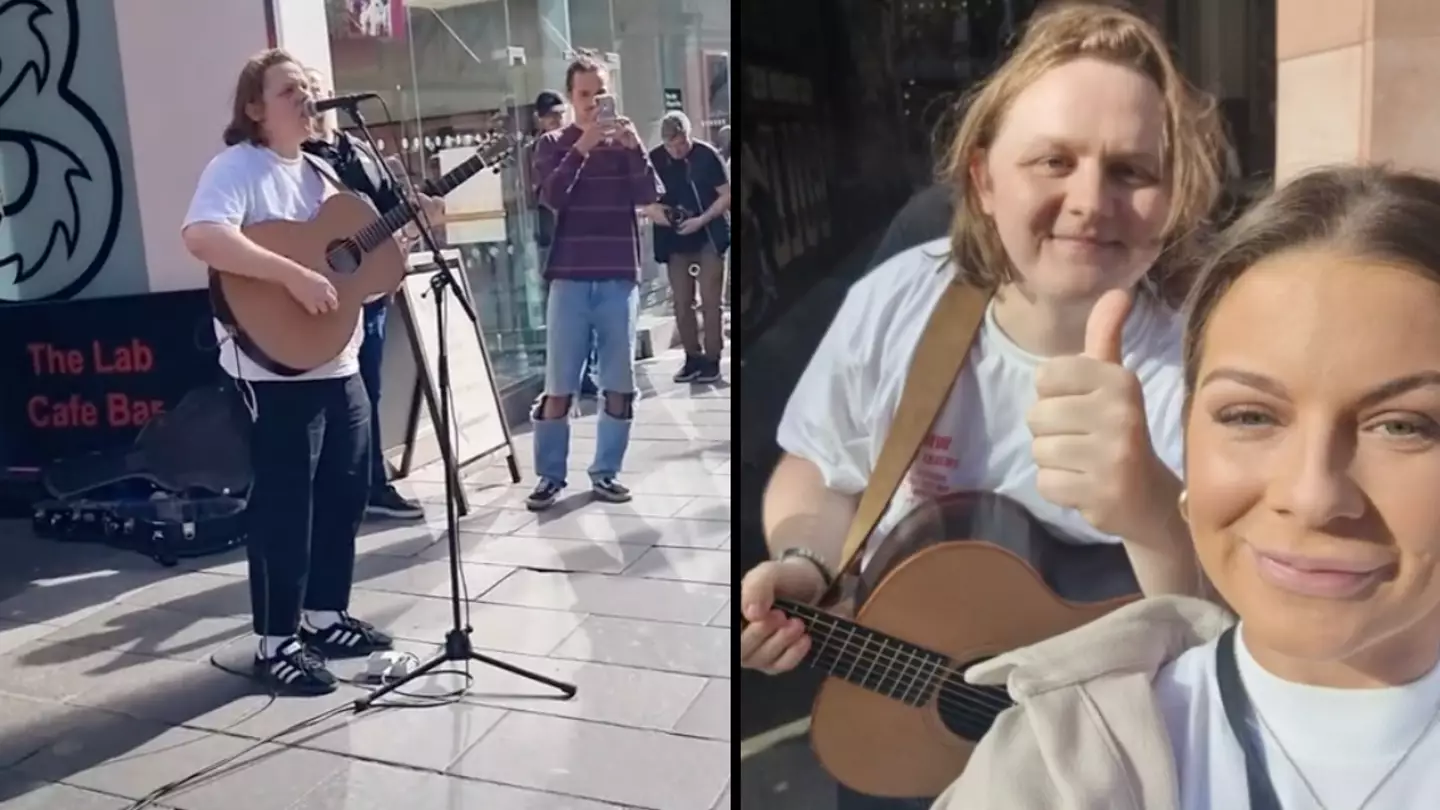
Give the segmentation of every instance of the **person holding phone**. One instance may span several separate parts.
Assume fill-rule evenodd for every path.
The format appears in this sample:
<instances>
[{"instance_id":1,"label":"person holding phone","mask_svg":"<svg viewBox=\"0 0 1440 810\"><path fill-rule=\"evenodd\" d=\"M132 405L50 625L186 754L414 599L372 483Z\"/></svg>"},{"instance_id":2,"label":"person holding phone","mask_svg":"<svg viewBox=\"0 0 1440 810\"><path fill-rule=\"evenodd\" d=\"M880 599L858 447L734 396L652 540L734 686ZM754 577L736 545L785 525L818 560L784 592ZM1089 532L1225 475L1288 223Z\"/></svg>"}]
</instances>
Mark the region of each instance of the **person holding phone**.
<instances>
[{"instance_id":1,"label":"person holding phone","mask_svg":"<svg viewBox=\"0 0 1440 810\"><path fill-rule=\"evenodd\" d=\"M534 137L562 129L565 125L566 104L562 96L554 90L546 90L538 94L534 103L535 127ZM538 203L540 174L535 170L533 160L535 153L532 149L531 157L533 197L537 202L536 207L537 221L535 237L537 245L540 249L540 264L542 271L547 262L555 228L556 212ZM585 398L596 398L599 390L595 377L596 358L592 339L592 345L583 370L580 386L580 397Z\"/></svg>"},{"instance_id":2,"label":"person holding phone","mask_svg":"<svg viewBox=\"0 0 1440 810\"><path fill-rule=\"evenodd\" d=\"M602 402L593 461L588 470L594 497L610 502L628 502L631 492L618 481L630 434L635 394L634 358L639 278L637 209L653 210L664 191L632 122L619 116L614 97L608 91L608 68L591 52L580 52L566 70L566 88L575 120L567 127L544 134L537 142L534 159L540 203L556 213L555 233L543 275L548 286L545 389L532 411L537 483L526 504L534 511L550 508L568 483L569 415L593 337Z\"/></svg>"}]
</instances>

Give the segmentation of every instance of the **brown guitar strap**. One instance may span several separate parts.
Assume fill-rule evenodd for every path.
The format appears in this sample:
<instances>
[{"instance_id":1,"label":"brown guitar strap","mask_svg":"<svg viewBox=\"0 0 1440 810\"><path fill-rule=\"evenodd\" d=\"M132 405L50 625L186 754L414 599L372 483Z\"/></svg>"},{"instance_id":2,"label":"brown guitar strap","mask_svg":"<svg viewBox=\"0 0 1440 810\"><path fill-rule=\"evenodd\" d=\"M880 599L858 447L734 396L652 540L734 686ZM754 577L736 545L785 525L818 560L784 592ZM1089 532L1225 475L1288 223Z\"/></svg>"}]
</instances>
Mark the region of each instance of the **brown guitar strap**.
<instances>
[{"instance_id":1,"label":"brown guitar strap","mask_svg":"<svg viewBox=\"0 0 1440 810\"><path fill-rule=\"evenodd\" d=\"M843 576L859 563L859 550L886 510L953 387L983 318L990 296L972 286L956 282L947 287L934 309L918 342L895 415L846 537L838 575Z\"/></svg>"}]
</instances>

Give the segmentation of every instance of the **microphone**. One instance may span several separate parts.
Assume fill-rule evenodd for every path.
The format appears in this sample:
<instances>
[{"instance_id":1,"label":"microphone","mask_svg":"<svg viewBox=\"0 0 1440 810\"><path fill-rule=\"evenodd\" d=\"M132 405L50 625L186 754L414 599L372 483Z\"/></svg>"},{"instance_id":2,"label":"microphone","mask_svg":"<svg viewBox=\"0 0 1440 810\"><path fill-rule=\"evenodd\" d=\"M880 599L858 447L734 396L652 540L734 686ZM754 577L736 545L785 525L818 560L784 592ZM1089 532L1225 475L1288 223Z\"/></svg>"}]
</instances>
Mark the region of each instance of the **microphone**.
<instances>
[{"instance_id":1,"label":"microphone","mask_svg":"<svg viewBox=\"0 0 1440 810\"><path fill-rule=\"evenodd\" d=\"M305 113L311 117L315 117L334 109L353 109L361 102L371 99L379 98L379 94L374 92L363 92L335 96L327 99L307 99L304 103Z\"/></svg>"}]
</instances>

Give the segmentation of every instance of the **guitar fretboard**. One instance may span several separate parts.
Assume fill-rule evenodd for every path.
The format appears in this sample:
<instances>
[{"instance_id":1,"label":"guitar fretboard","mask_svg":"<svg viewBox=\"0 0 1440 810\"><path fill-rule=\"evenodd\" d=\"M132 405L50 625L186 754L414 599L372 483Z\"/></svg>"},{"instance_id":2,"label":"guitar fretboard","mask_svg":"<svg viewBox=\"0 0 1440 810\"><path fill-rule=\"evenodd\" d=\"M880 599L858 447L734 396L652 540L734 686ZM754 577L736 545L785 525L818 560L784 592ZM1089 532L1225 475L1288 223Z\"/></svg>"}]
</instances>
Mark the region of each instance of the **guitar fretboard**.
<instances>
[{"instance_id":1,"label":"guitar fretboard","mask_svg":"<svg viewBox=\"0 0 1440 810\"><path fill-rule=\"evenodd\" d=\"M775 607L803 622L813 644L806 660L808 664L838 678L911 705L921 705L934 693L935 689L956 674L945 656L806 605L778 599Z\"/></svg>"},{"instance_id":2,"label":"guitar fretboard","mask_svg":"<svg viewBox=\"0 0 1440 810\"><path fill-rule=\"evenodd\" d=\"M433 183L427 183L424 191L431 196L444 196L472 177L510 153L511 149L507 146L497 154L493 154L491 149L484 148ZM353 239L362 251L367 253L375 248L410 221L413 208L409 200L403 200L382 216L358 232Z\"/></svg>"}]
</instances>

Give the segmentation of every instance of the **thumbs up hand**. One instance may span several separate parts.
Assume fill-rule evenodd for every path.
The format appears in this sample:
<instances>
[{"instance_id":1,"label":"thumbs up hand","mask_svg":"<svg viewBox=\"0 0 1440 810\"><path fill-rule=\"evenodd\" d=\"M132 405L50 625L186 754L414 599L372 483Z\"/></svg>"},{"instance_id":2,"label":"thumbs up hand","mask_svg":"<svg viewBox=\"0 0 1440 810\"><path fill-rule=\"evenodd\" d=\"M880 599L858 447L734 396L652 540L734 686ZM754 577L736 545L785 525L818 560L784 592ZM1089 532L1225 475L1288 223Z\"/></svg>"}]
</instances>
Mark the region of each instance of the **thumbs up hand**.
<instances>
[{"instance_id":1,"label":"thumbs up hand","mask_svg":"<svg viewBox=\"0 0 1440 810\"><path fill-rule=\"evenodd\" d=\"M1122 366L1122 330L1133 303L1131 292L1113 289L1097 300L1087 321L1084 354L1048 359L1036 371L1037 400L1026 416L1033 437L1032 453L1037 466L1037 489L1042 496L1057 505L1078 510L1092 526L1103 532L1130 539L1149 533L1155 509L1150 490L1160 481L1173 479L1151 446L1141 386L1136 375Z\"/></svg>"}]
</instances>

